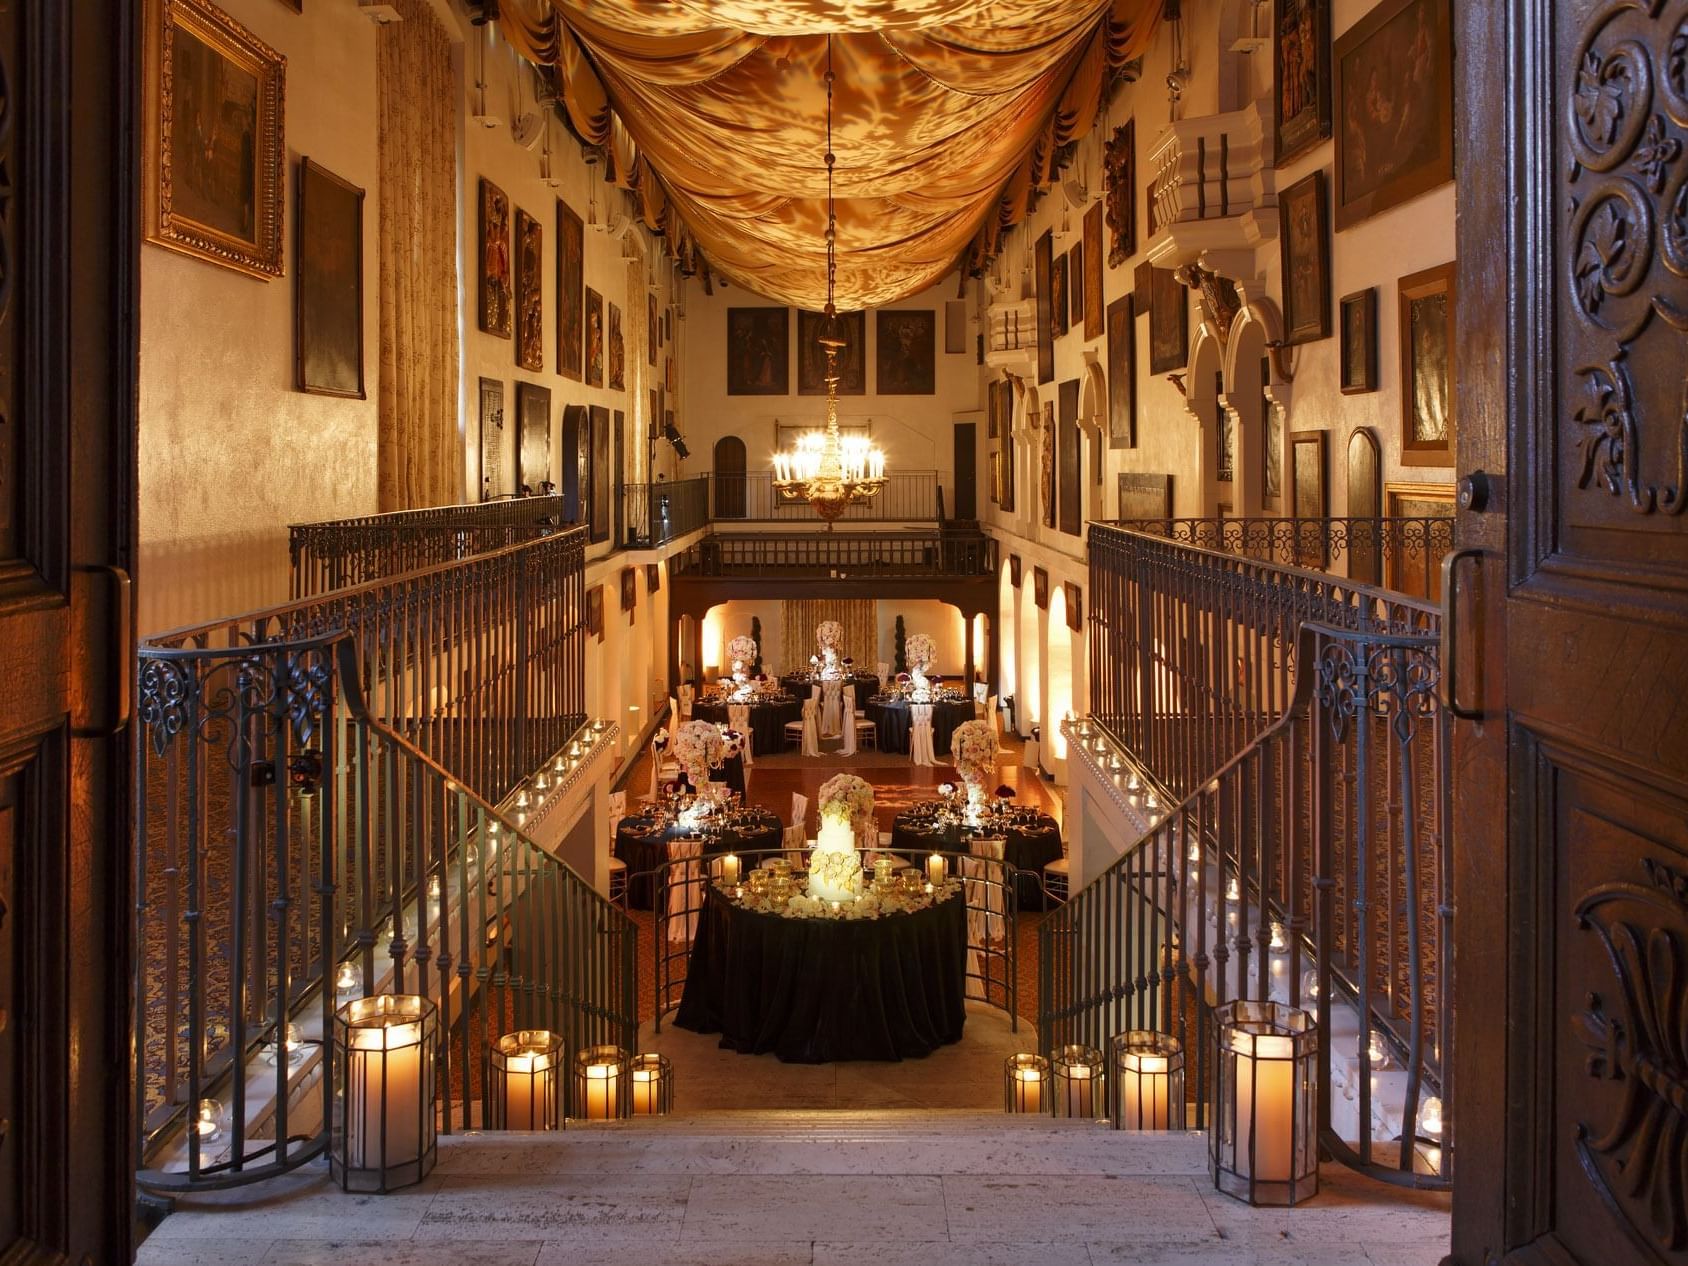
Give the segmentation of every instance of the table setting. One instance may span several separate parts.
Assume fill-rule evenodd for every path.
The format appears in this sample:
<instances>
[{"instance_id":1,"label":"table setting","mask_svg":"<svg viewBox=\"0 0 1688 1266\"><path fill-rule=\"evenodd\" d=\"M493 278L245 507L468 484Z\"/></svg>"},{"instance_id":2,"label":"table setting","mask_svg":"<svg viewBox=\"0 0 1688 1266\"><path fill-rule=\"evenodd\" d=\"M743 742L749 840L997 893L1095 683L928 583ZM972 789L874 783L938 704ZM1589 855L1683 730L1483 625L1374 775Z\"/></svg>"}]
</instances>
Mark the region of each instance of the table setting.
<instances>
[{"instance_id":1,"label":"table setting","mask_svg":"<svg viewBox=\"0 0 1688 1266\"><path fill-rule=\"evenodd\" d=\"M701 839L705 858L733 854L742 858L781 847L784 825L774 812L744 804L740 795L730 792L726 798L712 802L706 797L673 794L654 803L642 814L622 818L616 829L616 855L627 865L629 905L642 909L653 909L659 876L651 874L667 860L667 841L683 838Z\"/></svg>"}]
</instances>

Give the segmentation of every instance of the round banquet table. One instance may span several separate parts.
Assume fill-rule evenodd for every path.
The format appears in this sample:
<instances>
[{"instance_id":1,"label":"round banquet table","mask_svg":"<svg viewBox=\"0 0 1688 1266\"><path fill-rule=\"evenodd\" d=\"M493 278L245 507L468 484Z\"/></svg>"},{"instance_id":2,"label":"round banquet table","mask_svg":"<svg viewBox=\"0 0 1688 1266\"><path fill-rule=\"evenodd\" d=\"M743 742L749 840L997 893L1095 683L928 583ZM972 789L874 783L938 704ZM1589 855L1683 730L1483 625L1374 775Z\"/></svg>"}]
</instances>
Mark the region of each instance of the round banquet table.
<instances>
[{"instance_id":1,"label":"round banquet table","mask_svg":"<svg viewBox=\"0 0 1688 1266\"><path fill-rule=\"evenodd\" d=\"M875 673L857 671L849 677L839 679L840 689L853 685L856 689L857 709L863 708L867 699L881 690L881 683ZM779 679L781 687L800 701L808 697L813 686L823 684L817 679L813 679L807 674L786 674Z\"/></svg>"},{"instance_id":2,"label":"round banquet table","mask_svg":"<svg viewBox=\"0 0 1688 1266\"><path fill-rule=\"evenodd\" d=\"M1059 826L1052 817L1040 813L1035 823L993 823L988 817L983 826L975 830L953 821L940 821L906 812L895 817L892 826L892 848L909 855L913 864L922 864L917 858L932 851L969 852L968 839L974 835L1002 835L1004 839L1004 861L1022 872L1017 879L1016 898L1021 909L1039 905L1041 901L1040 883L1043 867L1062 856L1062 840Z\"/></svg>"},{"instance_id":3,"label":"round banquet table","mask_svg":"<svg viewBox=\"0 0 1688 1266\"><path fill-rule=\"evenodd\" d=\"M917 1058L961 1039L965 1020L966 904L959 893L925 910L873 919L787 918L743 909L709 886L691 953L686 984L675 1023L697 1033L721 1033L719 1047L745 1054L775 1053L782 1061L796 1063Z\"/></svg>"},{"instance_id":4,"label":"round banquet table","mask_svg":"<svg viewBox=\"0 0 1688 1266\"><path fill-rule=\"evenodd\" d=\"M635 908L653 910L660 877L653 872L667 861L667 841L687 834L687 829L676 823L650 817L625 817L617 824L615 853L626 864L628 873L628 904ZM703 833L703 852L706 857L781 848L784 825L772 812L756 811L755 816L741 814L733 826Z\"/></svg>"},{"instance_id":5,"label":"round banquet table","mask_svg":"<svg viewBox=\"0 0 1688 1266\"><path fill-rule=\"evenodd\" d=\"M782 751L784 746L784 727L787 723L801 720L801 701L795 699L748 704L752 734L752 752L757 755L776 754ZM728 704L698 700L692 709L694 718L726 725L729 721Z\"/></svg>"},{"instance_id":6,"label":"round banquet table","mask_svg":"<svg viewBox=\"0 0 1688 1266\"><path fill-rule=\"evenodd\" d=\"M910 752L911 704L905 699L870 701L861 706L865 716L876 724L880 751ZM963 722L975 719L975 704L970 700L950 700L933 702L933 753L941 760L948 760L953 732Z\"/></svg>"}]
</instances>

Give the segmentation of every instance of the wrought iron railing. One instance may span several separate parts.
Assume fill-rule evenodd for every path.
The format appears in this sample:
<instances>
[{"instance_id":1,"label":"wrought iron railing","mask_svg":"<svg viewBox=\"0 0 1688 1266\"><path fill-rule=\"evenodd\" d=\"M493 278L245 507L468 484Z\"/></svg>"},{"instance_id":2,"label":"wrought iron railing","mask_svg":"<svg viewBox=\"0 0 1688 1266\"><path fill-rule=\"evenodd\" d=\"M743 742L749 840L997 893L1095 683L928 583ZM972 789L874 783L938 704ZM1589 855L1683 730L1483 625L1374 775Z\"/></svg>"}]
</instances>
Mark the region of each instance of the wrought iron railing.
<instances>
[{"instance_id":1,"label":"wrought iron railing","mask_svg":"<svg viewBox=\"0 0 1688 1266\"><path fill-rule=\"evenodd\" d=\"M709 492L707 476L699 476L668 482L626 484L623 491L625 544L634 547L648 547L662 545L706 527L709 522Z\"/></svg>"},{"instance_id":2,"label":"wrought iron railing","mask_svg":"<svg viewBox=\"0 0 1688 1266\"><path fill-rule=\"evenodd\" d=\"M566 522L565 500L560 496L531 496L292 525L289 530L293 597L298 598L321 594L500 549L557 532Z\"/></svg>"},{"instance_id":3,"label":"wrought iron railing","mask_svg":"<svg viewBox=\"0 0 1688 1266\"><path fill-rule=\"evenodd\" d=\"M1194 1128L1212 1125L1214 1010L1232 999L1270 999L1315 1010L1321 1030L1319 1116L1323 1145L1345 1162L1402 1184L1445 1187L1452 1177L1453 1103L1446 1056L1452 1036L1448 719L1438 699L1440 674L1435 637L1308 623L1299 633L1300 674L1280 719L1186 796L1107 870L1040 925L1039 1035L1046 1049L1077 1041L1098 1046L1127 1029L1150 1029L1178 1036L1187 1050ZM1069 725L1070 750L1084 761L1110 746L1101 729L1083 721ZM1095 761L1097 779L1119 781Z\"/></svg>"},{"instance_id":4,"label":"wrought iron railing","mask_svg":"<svg viewBox=\"0 0 1688 1266\"><path fill-rule=\"evenodd\" d=\"M703 477L710 487L710 518L716 522L805 522L814 520L814 512L806 502L784 500L773 486L773 473L767 470L744 473L713 472ZM896 470L888 473L884 488L874 497L844 510L841 522L938 522L942 517L941 484L936 470Z\"/></svg>"},{"instance_id":5,"label":"wrought iron railing","mask_svg":"<svg viewBox=\"0 0 1688 1266\"><path fill-rule=\"evenodd\" d=\"M1453 549L1453 519L1449 517L1329 518L1210 518L1124 520L1111 525L1222 553L1281 565L1328 571L1353 581L1432 602L1439 600L1440 561Z\"/></svg>"},{"instance_id":6,"label":"wrought iron railing","mask_svg":"<svg viewBox=\"0 0 1688 1266\"><path fill-rule=\"evenodd\" d=\"M670 573L676 577L743 578L830 578L980 577L995 574L996 541L976 531L847 533L839 532L781 532L772 530L753 535L726 535L716 531L670 559Z\"/></svg>"},{"instance_id":7,"label":"wrought iron railing","mask_svg":"<svg viewBox=\"0 0 1688 1266\"><path fill-rule=\"evenodd\" d=\"M1307 620L1365 632L1434 636L1440 632L1440 609L1426 602L1324 573L1207 549L1112 525L1090 525L1090 605L1089 674L1092 718L1115 736L1164 787L1180 798L1192 793L1285 712L1295 688L1297 631Z\"/></svg>"},{"instance_id":8,"label":"wrought iron railing","mask_svg":"<svg viewBox=\"0 0 1688 1266\"><path fill-rule=\"evenodd\" d=\"M141 649L137 837L139 971L135 982L140 1079L136 1100L142 1185L167 1190L239 1185L293 1168L323 1151L336 1090L324 1048L335 1008L349 997L398 992L427 995L439 1007L439 1122L446 1133L471 1124L471 1103L485 1092L484 1060L489 1039L513 1028L547 1028L563 1034L571 1049L603 1042L631 1046L637 1030L634 930L625 916L375 713L364 685L368 662L352 636L336 632L295 641Z\"/></svg>"}]
</instances>

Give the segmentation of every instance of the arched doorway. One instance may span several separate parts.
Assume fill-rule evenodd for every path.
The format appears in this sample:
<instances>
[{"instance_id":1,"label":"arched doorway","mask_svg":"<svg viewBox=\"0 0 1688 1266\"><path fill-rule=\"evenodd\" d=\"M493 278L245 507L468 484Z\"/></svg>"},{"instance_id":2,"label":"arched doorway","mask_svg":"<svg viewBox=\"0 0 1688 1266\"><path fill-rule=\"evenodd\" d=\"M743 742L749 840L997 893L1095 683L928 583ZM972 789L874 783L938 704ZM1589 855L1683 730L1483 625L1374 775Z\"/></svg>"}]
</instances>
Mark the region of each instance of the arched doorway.
<instances>
[{"instance_id":1,"label":"arched doorway","mask_svg":"<svg viewBox=\"0 0 1688 1266\"><path fill-rule=\"evenodd\" d=\"M1064 776L1064 763L1067 753L1067 739L1061 731L1061 723L1073 710L1073 671L1072 634L1067 622L1066 586L1056 583L1052 587L1049 610L1047 698L1045 737L1053 760L1063 763L1054 771Z\"/></svg>"},{"instance_id":2,"label":"arched doorway","mask_svg":"<svg viewBox=\"0 0 1688 1266\"><path fill-rule=\"evenodd\" d=\"M1016 727L1022 737L1029 737L1031 729L1045 715L1041 691L1041 642L1039 624L1040 611L1034 599L1022 590L1020 605L1018 669L1015 716ZM1032 582L1030 575L1024 575L1022 584L1029 586Z\"/></svg>"},{"instance_id":3,"label":"arched doorway","mask_svg":"<svg viewBox=\"0 0 1688 1266\"><path fill-rule=\"evenodd\" d=\"M747 451L743 440L730 434L717 441L713 451L713 474L714 518L741 519L747 516Z\"/></svg>"},{"instance_id":4,"label":"arched doorway","mask_svg":"<svg viewBox=\"0 0 1688 1266\"><path fill-rule=\"evenodd\" d=\"M999 618L997 624L999 631L998 675L996 689L999 696L1005 697L1017 695L1016 671L1018 632L1016 601L1018 593L1012 582L1012 564L1005 559L1001 568L999 587Z\"/></svg>"}]
</instances>

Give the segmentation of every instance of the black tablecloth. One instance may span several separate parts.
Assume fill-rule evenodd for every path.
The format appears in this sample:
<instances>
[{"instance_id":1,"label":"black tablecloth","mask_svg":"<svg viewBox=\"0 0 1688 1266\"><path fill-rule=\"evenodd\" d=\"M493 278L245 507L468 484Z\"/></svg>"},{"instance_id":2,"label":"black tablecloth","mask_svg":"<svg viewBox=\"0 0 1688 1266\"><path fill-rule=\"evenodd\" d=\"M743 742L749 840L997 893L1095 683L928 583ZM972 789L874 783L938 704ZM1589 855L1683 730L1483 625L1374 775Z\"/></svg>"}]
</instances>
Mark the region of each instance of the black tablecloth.
<instances>
[{"instance_id":1,"label":"black tablecloth","mask_svg":"<svg viewBox=\"0 0 1688 1266\"><path fill-rule=\"evenodd\" d=\"M656 818L626 817L616 827L616 854L628 867L628 905L641 909L654 909L659 876L640 873L653 871L667 860L666 842L687 832L676 824L662 825ZM780 848L783 836L783 825L774 814L768 813L758 819L744 820L734 827L708 833L703 838L703 855L711 857L733 852L742 855L755 850ZM747 869L754 863L746 861Z\"/></svg>"},{"instance_id":2,"label":"black tablecloth","mask_svg":"<svg viewBox=\"0 0 1688 1266\"><path fill-rule=\"evenodd\" d=\"M1041 899L1040 881L1043 867L1062 856L1062 840L1059 827L1053 818L1042 815L1036 824L988 825L975 833L954 822L937 823L932 819L904 812L892 821L892 848L900 852L907 851L915 865L921 855L934 851L969 852L968 837L973 834L1002 835L1004 839L1004 861L1024 873L1018 878L1016 894L1020 908L1039 905Z\"/></svg>"},{"instance_id":3,"label":"black tablecloth","mask_svg":"<svg viewBox=\"0 0 1688 1266\"><path fill-rule=\"evenodd\" d=\"M861 705L861 710L877 726L879 747L883 751L909 752L912 721L911 704L901 700L893 702L868 702ZM933 735L934 755L941 761L948 761L953 731L960 725L975 718L975 704L970 700L936 701L933 706Z\"/></svg>"},{"instance_id":4,"label":"black tablecloth","mask_svg":"<svg viewBox=\"0 0 1688 1266\"><path fill-rule=\"evenodd\" d=\"M857 708L863 708L866 700L883 688L875 673L857 671L849 677L840 679L839 684L841 689L853 685L856 690ZM808 698L813 686L823 684L803 674L790 674L779 678L782 688L800 700Z\"/></svg>"},{"instance_id":5,"label":"black tablecloth","mask_svg":"<svg viewBox=\"0 0 1688 1266\"><path fill-rule=\"evenodd\" d=\"M920 1057L962 1038L965 1019L965 905L959 894L927 910L860 921L794 918L744 911L710 887L691 953L687 979L675 1024L698 1033L722 1033L720 1048L753 1054L773 1052L786 1062L819 1063L840 1060L895 1060Z\"/></svg>"},{"instance_id":6,"label":"black tablecloth","mask_svg":"<svg viewBox=\"0 0 1688 1266\"><path fill-rule=\"evenodd\" d=\"M784 747L783 730L786 723L801 720L801 701L793 699L779 702L749 704L752 735L752 750L755 755L778 754ZM712 702L707 703L700 700L694 704L693 717L724 725L729 723L728 705Z\"/></svg>"}]
</instances>

